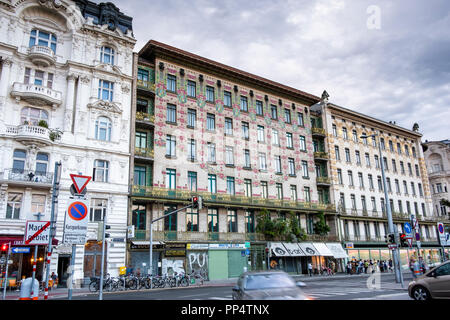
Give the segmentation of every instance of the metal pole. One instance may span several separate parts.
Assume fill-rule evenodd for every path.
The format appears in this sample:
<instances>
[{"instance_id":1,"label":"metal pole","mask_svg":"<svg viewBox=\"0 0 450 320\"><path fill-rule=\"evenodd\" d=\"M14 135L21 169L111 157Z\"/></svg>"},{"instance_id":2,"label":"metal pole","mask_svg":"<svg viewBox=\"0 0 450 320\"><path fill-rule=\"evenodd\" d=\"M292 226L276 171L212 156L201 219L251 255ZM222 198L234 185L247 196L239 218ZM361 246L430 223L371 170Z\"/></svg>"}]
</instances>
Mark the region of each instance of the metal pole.
<instances>
[{"instance_id":1,"label":"metal pole","mask_svg":"<svg viewBox=\"0 0 450 320\"><path fill-rule=\"evenodd\" d=\"M8 274L8 265L9 267L8 261L10 256L11 248L11 242L9 242L7 255L6 264L5 276L4 281L3 296L3 300L7 299L6 298L7 278Z\"/></svg>"},{"instance_id":2,"label":"metal pole","mask_svg":"<svg viewBox=\"0 0 450 320\"><path fill-rule=\"evenodd\" d=\"M47 249L47 263L45 279L45 285L44 300L48 300L48 288L49 280L50 266L52 251L52 244L56 231L56 226L54 225L55 221L55 205L57 202L57 194L59 190L59 183L60 183L59 179L60 175L59 175L61 164L60 160L59 162L55 162L54 175L53 183L52 200L51 208L50 227L50 234L49 241Z\"/></svg>"},{"instance_id":3,"label":"metal pole","mask_svg":"<svg viewBox=\"0 0 450 320\"><path fill-rule=\"evenodd\" d=\"M71 270L71 274L69 278L68 285L69 290L68 291L68 299L71 300L72 298L73 282L74 270L76 251L76 245L74 244L72 244L72 253L70 269Z\"/></svg>"},{"instance_id":4,"label":"metal pole","mask_svg":"<svg viewBox=\"0 0 450 320\"><path fill-rule=\"evenodd\" d=\"M30 297L31 299L34 293L34 284L36 272L36 267L38 251L38 245L35 245L34 259L33 263L32 280L32 288L30 293Z\"/></svg>"},{"instance_id":5,"label":"metal pole","mask_svg":"<svg viewBox=\"0 0 450 320\"><path fill-rule=\"evenodd\" d=\"M149 269L150 278L151 282L150 285L150 289L152 289L153 281L153 268L152 257L153 253L152 246L152 236L153 238L152 227L153 223L151 220L150 225L150 244L149 242L150 247L150 251L149 256L150 254Z\"/></svg>"},{"instance_id":6,"label":"metal pole","mask_svg":"<svg viewBox=\"0 0 450 320\"><path fill-rule=\"evenodd\" d=\"M403 287L403 281L401 273L401 267L399 263L399 252L396 250L400 251L399 247L398 238L398 231L396 227L394 230L394 227L391 208L388 194L387 185L384 168L384 161L383 161L381 145L379 138L378 140L379 154L383 185L384 192L386 204L388 223L390 233L394 233L394 237L397 248L393 250L394 252L393 256L394 258L394 268L396 271L396 283L401 282Z\"/></svg>"},{"instance_id":7,"label":"metal pole","mask_svg":"<svg viewBox=\"0 0 450 320\"><path fill-rule=\"evenodd\" d=\"M103 233L102 239L102 243L101 268L100 279L99 296L99 300L102 300L103 298L103 289L104 269L104 263L105 245L106 239L105 239L106 219L106 213L103 220L103 229L102 233Z\"/></svg>"}]
</instances>

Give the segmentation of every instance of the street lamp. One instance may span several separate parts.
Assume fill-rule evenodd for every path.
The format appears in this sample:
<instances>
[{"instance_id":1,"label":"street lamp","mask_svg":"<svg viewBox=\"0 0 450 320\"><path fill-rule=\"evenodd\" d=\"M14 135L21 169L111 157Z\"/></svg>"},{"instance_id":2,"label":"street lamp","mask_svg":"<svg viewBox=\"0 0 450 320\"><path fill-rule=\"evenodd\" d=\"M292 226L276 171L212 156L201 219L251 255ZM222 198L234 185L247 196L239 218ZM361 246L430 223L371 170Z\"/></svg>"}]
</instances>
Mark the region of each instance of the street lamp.
<instances>
[{"instance_id":1,"label":"street lamp","mask_svg":"<svg viewBox=\"0 0 450 320\"><path fill-rule=\"evenodd\" d=\"M379 154L379 158L382 176L383 187L384 191L387 216L388 222L389 232L395 234L395 243L397 246L397 248L393 249L394 266L396 278L396 283L400 282L403 288L403 280L399 256L399 249L398 232L397 228L394 228L392 214L387 188L384 165L382 154L381 145L379 141L378 142ZM366 139L371 136L374 140L379 134L375 134L367 135L363 134L360 138L362 139Z\"/></svg>"}]
</instances>

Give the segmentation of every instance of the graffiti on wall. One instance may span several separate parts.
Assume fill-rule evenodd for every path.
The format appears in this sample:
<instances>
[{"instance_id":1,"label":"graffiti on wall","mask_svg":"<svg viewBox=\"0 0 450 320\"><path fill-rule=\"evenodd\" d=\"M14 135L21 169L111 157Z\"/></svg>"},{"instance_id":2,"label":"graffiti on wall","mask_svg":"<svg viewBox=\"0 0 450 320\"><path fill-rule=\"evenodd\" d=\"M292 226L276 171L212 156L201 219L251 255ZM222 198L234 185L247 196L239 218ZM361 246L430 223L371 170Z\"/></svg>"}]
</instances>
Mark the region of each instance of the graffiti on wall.
<instances>
[{"instance_id":1,"label":"graffiti on wall","mask_svg":"<svg viewBox=\"0 0 450 320\"><path fill-rule=\"evenodd\" d=\"M165 275L174 275L175 273L180 274L184 274L185 272L184 263L184 259L162 259L162 274Z\"/></svg>"},{"instance_id":2,"label":"graffiti on wall","mask_svg":"<svg viewBox=\"0 0 450 320\"><path fill-rule=\"evenodd\" d=\"M208 276L208 255L206 251L200 251L198 252L190 252L187 256L187 272L190 273L193 271L196 273Z\"/></svg>"}]
</instances>

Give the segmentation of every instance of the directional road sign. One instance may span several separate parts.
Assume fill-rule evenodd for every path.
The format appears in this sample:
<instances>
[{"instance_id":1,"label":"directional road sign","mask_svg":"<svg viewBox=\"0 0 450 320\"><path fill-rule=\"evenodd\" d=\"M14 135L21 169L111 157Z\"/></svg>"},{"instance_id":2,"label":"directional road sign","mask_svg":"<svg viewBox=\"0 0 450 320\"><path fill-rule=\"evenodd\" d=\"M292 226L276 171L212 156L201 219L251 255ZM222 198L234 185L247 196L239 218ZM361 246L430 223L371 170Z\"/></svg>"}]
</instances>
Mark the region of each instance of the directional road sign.
<instances>
[{"instance_id":1,"label":"directional road sign","mask_svg":"<svg viewBox=\"0 0 450 320\"><path fill-rule=\"evenodd\" d=\"M407 222L404 223L404 228L406 236L408 237L412 237L412 231L411 224Z\"/></svg>"},{"instance_id":2,"label":"directional road sign","mask_svg":"<svg viewBox=\"0 0 450 320\"><path fill-rule=\"evenodd\" d=\"M48 244L50 233L50 221L27 221L26 225L24 241L25 245L44 245Z\"/></svg>"},{"instance_id":3,"label":"directional road sign","mask_svg":"<svg viewBox=\"0 0 450 320\"><path fill-rule=\"evenodd\" d=\"M91 179L91 177L89 176L78 175L74 174L70 174L70 176L73 182L73 184L78 194L81 194L82 192L85 188L88 183Z\"/></svg>"},{"instance_id":4,"label":"directional road sign","mask_svg":"<svg viewBox=\"0 0 450 320\"><path fill-rule=\"evenodd\" d=\"M12 253L30 253L30 247L14 247L12 248L11 249Z\"/></svg>"}]
</instances>

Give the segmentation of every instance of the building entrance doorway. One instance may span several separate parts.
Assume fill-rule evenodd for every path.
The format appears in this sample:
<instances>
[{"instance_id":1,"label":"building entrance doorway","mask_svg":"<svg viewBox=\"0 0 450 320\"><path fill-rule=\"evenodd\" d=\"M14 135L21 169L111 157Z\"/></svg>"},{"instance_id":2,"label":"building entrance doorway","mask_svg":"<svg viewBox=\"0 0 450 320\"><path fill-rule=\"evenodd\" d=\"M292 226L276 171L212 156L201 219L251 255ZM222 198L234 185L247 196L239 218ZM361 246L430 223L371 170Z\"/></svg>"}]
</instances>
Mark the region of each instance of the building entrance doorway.
<instances>
[{"instance_id":1,"label":"building entrance doorway","mask_svg":"<svg viewBox=\"0 0 450 320\"><path fill-rule=\"evenodd\" d=\"M84 274L85 282L90 280L91 277L100 277L101 269L101 262L102 246L101 242L92 241L88 241L85 247L84 266ZM104 268L106 270L106 249L105 247Z\"/></svg>"},{"instance_id":2,"label":"building entrance doorway","mask_svg":"<svg viewBox=\"0 0 450 320\"><path fill-rule=\"evenodd\" d=\"M61 254L58 258L58 265L57 269L58 281L58 287L66 288L67 286L67 282L69 275L70 277L69 266L70 268L71 255L65 255Z\"/></svg>"}]
</instances>

